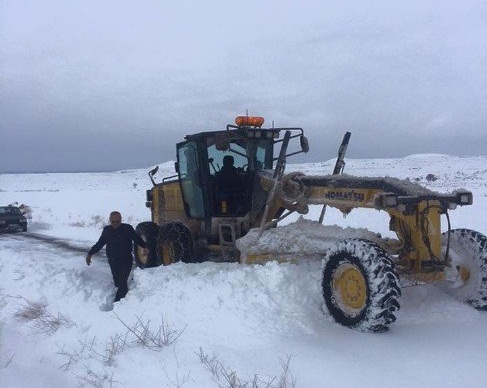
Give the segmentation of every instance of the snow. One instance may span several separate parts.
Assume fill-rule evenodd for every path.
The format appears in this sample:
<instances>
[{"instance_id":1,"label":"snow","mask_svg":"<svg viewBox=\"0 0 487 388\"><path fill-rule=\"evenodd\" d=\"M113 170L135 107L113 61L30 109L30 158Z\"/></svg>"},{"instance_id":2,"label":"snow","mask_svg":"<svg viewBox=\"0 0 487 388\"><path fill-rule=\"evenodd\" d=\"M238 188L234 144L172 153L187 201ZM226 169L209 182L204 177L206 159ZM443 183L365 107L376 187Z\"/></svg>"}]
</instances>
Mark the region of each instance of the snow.
<instances>
[{"instance_id":1,"label":"snow","mask_svg":"<svg viewBox=\"0 0 487 388\"><path fill-rule=\"evenodd\" d=\"M375 242L379 241L380 235L364 228L345 228L335 225L324 225L312 220L306 220L302 216L292 224L284 225L278 228L268 230L260 236L260 229L253 229L245 236L236 241L237 248L242 252L241 262L246 263L248 255L261 255L276 254L280 257L289 254L296 256L292 262L310 259L320 259L325 253L329 249L334 246L336 241L351 238L364 238Z\"/></svg>"},{"instance_id":2,"label":"snow","mask_svg":"<svg viewBox=\"0 0 487 388\"><path fill-rule=\"evenodd\" d=\"M315 255L296 264L271 262L261 265L242 265L230 263L183 264L133 271L129 294L110 310L114 292L108 265L102 254L97 254L91 267L86 266L83 253L24 237L22 233L0 234L0 387L226 387L219 365L235 372L240 382L253 381L255 374L264 382L274 380L275 387L287 361L296 387L484 387L487 376L484 361L487 355L486 314L457 301L433 285L403 288L397 320L386 334L367 334L336 325L324 308L320 288L321 274L320 251L327 243L319 236L350 237L348 227L360 228L359 235L395 237L388 229L388 215L374 210L355 210L344 219L339 211L328 208L325 216L326 226L316 225L322 206L313 206L303 220L298 215L287 218L283 226L263 235L274 250L301 249L304 256L313 251ZM145 190L150 188L148 169L106 173L50 174L0 174L0 204L23 203L33 209L28 232L55 238L86 251L95 242L112 209L121 211L125 221L134 225L151 217L145 203ZM462 188L473 191L475 204L449 212L453 228L465 227L487 234L487 156L463 158L429 153L400 159L347 160L346 173L361 176L387 176L410 180L434 191L447 192ZM154 334L161 327L178 338L161 347L142 346L124 324L133 329L145 324ZM301 171L311 175L328 174L333 168L334 160L323 162L288 166L287 171ZM162 164L155 180L174 174L173 161ZM39 317L25 318L29 306ZM252 246L251 235L239 243ZM436 176L437 180L427 180L428 173ZM203 355L215 373L205 366Z\"/></svg>"}]
</instances>

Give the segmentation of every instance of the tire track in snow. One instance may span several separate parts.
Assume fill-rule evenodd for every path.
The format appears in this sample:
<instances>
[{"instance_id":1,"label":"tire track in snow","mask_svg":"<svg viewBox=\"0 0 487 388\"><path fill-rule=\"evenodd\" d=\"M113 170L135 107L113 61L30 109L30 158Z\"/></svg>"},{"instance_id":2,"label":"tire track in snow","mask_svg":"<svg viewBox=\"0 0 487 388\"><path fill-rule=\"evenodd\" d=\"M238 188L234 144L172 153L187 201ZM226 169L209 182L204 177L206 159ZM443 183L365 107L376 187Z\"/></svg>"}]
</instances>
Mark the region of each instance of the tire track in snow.
<instances>
[{"instance_id":1,"label":"tire track in snow","mask_svg":"<svg viewBox=\"0 0 487 388\"><path fill-rule=\"evenodd\" d=\"M110 271L105 254L98 254L94 265L87 267L84 258L88 249L82 246L83 243L55 237L32 233L16 233L14 234L0 234L0 251L4 257L9 257L9 260L0 260L0 276L4 279L14 281L15 287L4 287L4 289L17 290L17 294L34 301L39 300L53 306L52 310L59 310L61 305L69 316L74 314L71 307L77 304L87 304L96 310L113 300L113 283L111 279ZM0 284L0 300L2 295L4 284ZM68 294L69 300L65 298Z\"/></svg>"},{"instance_id":2,"label":"tire track in snow","mask_svg":"<svg viewBox=\"0 0 487 388\"><path fill-rule=\"evenodd\" d=\"M76 253L82 253L86 254L90 247L77 245L71 241L66 239L34 233L26 232L10 234L0 234L0 239L6 240L10 239L20 241L25 241L32 240L39 241L52 246L63 249L63 250ZM102 249L99 254L106 258L106 253L105 249Z\"/></svg>"}]
</instances>

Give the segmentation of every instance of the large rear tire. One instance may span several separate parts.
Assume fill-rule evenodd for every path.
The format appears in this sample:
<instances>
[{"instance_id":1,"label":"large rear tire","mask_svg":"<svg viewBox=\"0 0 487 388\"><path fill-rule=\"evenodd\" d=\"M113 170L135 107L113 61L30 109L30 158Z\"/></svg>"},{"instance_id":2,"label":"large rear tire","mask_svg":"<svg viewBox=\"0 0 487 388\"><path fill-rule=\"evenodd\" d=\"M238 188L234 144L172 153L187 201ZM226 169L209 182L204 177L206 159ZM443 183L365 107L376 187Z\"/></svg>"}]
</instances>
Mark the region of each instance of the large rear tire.
<instances>
[{"instance_id":1,"label":"large rear tire","mask_svg":"<svg viewBox=\"0 0 487 388\"><path fill-rule=\"evenodd\" d=\"M159 261L164 265L169 265L181 261L186 263L190 263L194 262L193 253L193 246L190 232L186 226L180 222L169 222L160 226L159 235L157 241L157 256Z\"/></svg>"},{"instance_id":2,"label":"large rear tire","mask_svg":"<svg viewBox=\"0 0 487 388\"><path fill-rule=\"evenodd\" d=\"M135 244L134 245L134 254L136 263L138 267L142 269L157 266L161 264L157 257L157 238L159 230L158 226L154 223L150 222L142 222L136 226L135 232L146 242L149 250L149 255L144 255L142 248Z\"/></svg>"},{"instance_id":3,"label":"large rear tire","mask_svg":"<svg viewBox=\"0 0 487 388\"><path fill-rule=\"evenodd\" d=\"M366 240L358 239L348 239L339 242L336 247L328 252L324 262L322 285L322 290L325 303L334 320L342 325L363 331L382 332L388 329L388 325L396 320L395 313L400 307L398 299L401 294L393 262L384 250L374 243Z\"/></svg>"},{"instance_id":4,"label":"large rear tire","mask_svg":"<svg viewBox=\"0 0 487 388\"><path fill-rule=\"evenodd\" d=\"M457 299L467 303L480 310L487 310L487 237L479 232L467 229L455 229L450 231L450 238L449 255L453 265L459 271L462 281L454 283L446 282L442 282L442 288ZM446 247L448 240L448 232L442 233L442 246Z\"/></svg>"}]
</instances>

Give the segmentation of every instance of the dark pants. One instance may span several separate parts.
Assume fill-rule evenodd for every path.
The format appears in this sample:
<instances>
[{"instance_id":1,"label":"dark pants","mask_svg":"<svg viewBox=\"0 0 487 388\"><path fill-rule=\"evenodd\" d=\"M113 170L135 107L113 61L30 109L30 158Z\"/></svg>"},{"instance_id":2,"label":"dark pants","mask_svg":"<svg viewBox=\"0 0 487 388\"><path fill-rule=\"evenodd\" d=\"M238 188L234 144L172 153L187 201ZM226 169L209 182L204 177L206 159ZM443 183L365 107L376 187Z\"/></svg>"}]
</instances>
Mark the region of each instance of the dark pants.
<instances>
[{"instance_id":1,"label":"dark pants","mask_svg":"<svg viewBox=\"0 0 487 388\"><path fill-rule=\"evenodd\" d=\"M127 258L122 260L114 259L109 259L109 263L112 274L115 287L118 288L115 298L114 303L125 297L128 291L128 278L130 274L132 267L132 258Z\"/></svg>"}]
</instances>

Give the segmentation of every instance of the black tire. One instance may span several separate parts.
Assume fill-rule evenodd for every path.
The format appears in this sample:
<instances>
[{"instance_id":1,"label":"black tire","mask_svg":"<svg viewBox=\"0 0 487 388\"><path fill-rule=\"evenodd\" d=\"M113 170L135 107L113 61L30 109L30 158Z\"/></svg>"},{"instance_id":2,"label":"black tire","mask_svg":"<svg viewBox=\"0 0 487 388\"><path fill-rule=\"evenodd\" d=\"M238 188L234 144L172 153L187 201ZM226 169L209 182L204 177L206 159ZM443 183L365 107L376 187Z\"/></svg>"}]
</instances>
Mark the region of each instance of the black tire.
<instances>
[{"instance_id":1,"label":"black tire","mask_svg":"<svg viewBox=\"0 0 487 388\"><path fill-rule=\"evenodd\" d=\"M461 281L453 283L449 282L442 282L441 287L447 292L460 301L465 302L480 310L487 310L487 237L479 232L467 229L455 229L450 231L450 238L449 255L452 261L453 266L460 270ZM448 232L442 233L442 246L446 248L448 237Z\"/></svg>"},{"instance_id":2,"label":"black tire","mask_svg":"<svg viewBox=\"0 0 487 388\"><path fill-rule=\"evenodd\" d=\"M22 231L25 232L27 231L27 225L26 225L22 227Z\"/></svg>"},{"instance_id":3,"label":"black tire","mask_svg":"<svg viewBox=\"0 0 487 388\"><path fill-rule=\"evenodd\" d=\"M142 222L136 226L135 232L146 242L149 250L149 255L147 256L144 255L142 249L136 244L134 244L134 255L137 266L142 269L157 266L162 263L158 261L157 254L157 238L159 229L157 225L151 222Z\"/></svg>"},{"instance_id":4,"label":"black tire","mask_svg":"<svg viewBox=\"0 0 487 388\"><path fill-rule=\"evenodd\" d=\"M384 250L371 241L359 239L348 239L339 242L336 247L328 252L323 269L322 290L325 303L330 313L336 322L345 326L363 331L382 332L388 329L388 325L396 320L395 313L400 307L398 300L401 294L398 277L395 272L393 262Z\"/></svg>"},{"instance_id":5,"label":"black tire","mask_svg":"<svg viewBox=\"0 0 487 388\"><path fill-rule=\"evenodd\" d=\"M190 263L194 262L193 253L193 247L191 235L189 230L185 225L180 222L169 222L160 226L159 235L157 241L157 252L158 260L164 265L169 265L181 261L186 263Z\"/></svg>"}]
</instances>

